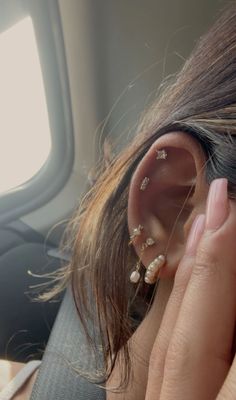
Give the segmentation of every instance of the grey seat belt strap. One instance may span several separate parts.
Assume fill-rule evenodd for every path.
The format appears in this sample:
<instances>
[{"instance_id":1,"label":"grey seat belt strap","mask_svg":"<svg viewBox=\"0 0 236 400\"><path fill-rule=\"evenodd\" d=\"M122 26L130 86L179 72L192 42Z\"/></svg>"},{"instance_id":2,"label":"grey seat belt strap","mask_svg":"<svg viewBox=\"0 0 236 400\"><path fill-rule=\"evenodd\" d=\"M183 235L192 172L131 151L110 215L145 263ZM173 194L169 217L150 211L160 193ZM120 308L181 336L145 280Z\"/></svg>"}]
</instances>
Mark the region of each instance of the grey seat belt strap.
<instances>
[{"instance_id":1,"label":"grey seat belt strap","mask_svg":"<svg viewBox=\"0 0 236 400\"><path fill-rule=\"evenodd\" d=\"M82 368L84 371L93 370L93 363L82 327L78 317L70 289L67 290L54 325L39 371L37 378L34 385L30 400L105 400L106 396L105 390L90 382L75 371L76 367Z\"/></svg>"}]
</instances>

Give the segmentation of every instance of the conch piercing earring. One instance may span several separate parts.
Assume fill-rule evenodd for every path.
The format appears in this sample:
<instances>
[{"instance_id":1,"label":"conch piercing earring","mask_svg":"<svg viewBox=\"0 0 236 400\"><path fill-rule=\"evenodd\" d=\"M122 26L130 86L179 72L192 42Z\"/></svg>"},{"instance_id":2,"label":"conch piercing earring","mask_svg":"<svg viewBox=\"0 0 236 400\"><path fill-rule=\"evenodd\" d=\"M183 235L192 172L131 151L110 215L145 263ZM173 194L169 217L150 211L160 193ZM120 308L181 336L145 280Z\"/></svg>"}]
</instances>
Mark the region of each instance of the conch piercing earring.
<instances>
[{"instance_id":1,"label":"conch piercing earring","mask_svg":"<svg viewBox=\"0 0 236 400\"><path fill-rule=\"evenodd\" d=\"M164 265L166 263L166 259L164 255L160 255L152 261L147 268L145 275L144 280L147 284L154 284L156 281L158 277L158 274L160 270Z\"/></svg>"},{"instance_id":2,"label":"conch piercing earring","mask_svg":"<svg viewBox=\"0 0 236 400\"><path fill-rule=\"evenodd\" d=\"M141 276L139 271L141 266L142 260L141 262L143 252L146 248L155 244L155 240L150 237L148 238L147 238L145 242L142 244L141 249L141 253L140 258L137 264L136 265L135 270L131 272L130 278L130 282L134 283L138 283L140 279Z\"/></svg>"},{"instance_id":3,"label":"conch piercing earring","mask_svg":"<svg viewBox=\"0 0 236 400\"><path fill-rule=\"evenodd\" d=\"M147 177L145 177L142 182L140 188L141 191L145 191L149 183L150 179Z\"/></svg>"},{"instance_id":4,"label":"conch piercing earring","mask_svg":"<svg viewBox=\"0 0 236 400\"><path fill-rule=\"evenodd\" d=\"M130 237L130 243L129 241L128 245L134 244L133 243L136 237L140 236L142 234L142 230L145 228L141 225L138 225L138 227L133 229L133 232L131 236Z\"/></svg>"},{"instance_id":5,"label":"conch piercing earring","mask_svg":"<svg viewBox=\"0 0 236 400\"><path fill-rule=\"evenodd\" d=\"M161 159L166 160L167 156L167 154L166 150L162 149L163 150L157 150L157 155L156 159L159 160Z\"/></svg>"},{"instance_id":6,"label":"conch piercing earring","mask_svg":"<svg viewBox=\"0 0 236 400\"><path fill-rule=\"evenodd\" d=\"M144 251L146 248L151 246L155 244L155 240L153 238L149 237L149 239L148 237L144 243L143 243L141 247L141 251Z\"/></svg>"}]
</instances>

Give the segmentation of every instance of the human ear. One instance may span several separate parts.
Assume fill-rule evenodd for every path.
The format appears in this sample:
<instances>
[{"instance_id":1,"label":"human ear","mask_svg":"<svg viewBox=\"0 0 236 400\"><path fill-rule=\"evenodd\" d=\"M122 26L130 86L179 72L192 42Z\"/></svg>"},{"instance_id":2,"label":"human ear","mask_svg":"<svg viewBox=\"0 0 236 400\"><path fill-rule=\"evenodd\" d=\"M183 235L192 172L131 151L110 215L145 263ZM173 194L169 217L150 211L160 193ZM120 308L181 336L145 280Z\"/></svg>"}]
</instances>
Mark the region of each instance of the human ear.
<instances>
[{"instance_id":1,"label":"human ear","mask_svg":"<svg viewBox=\"0 0 236 400\"><path fill-rule=\"evenodd\" d=\"M207 158L199 142L189 134L182 132L172 132L162 136L154 142L139 164L131 179L128 202L128 224L132 245L145 268L159 255L166 256L166 262L159 274L160 278L170 277L174 275L184 251L187 235L193 221L196 215L205 211L206 201L209 186L206 182L204 171ZM154 240L154 244L144 246L148 238Z\"/></svg>"}]
</instances>

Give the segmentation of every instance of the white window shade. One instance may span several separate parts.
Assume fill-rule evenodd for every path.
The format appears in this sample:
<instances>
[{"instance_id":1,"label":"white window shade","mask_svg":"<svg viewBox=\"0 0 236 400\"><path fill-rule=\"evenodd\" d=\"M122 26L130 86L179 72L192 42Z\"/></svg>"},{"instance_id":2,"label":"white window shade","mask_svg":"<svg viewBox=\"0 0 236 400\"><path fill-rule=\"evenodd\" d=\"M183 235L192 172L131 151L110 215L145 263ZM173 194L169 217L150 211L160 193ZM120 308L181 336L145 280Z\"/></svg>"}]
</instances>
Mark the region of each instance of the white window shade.
<instances>
[{"instance_id":1,"label":"white window shade","mask_svg":"<svg viewBox=\"0 0 236 400\"><path fill-rule=\"evenodd\" d=\"M48 158L51 150L51 136L43 80L40 64L35 35L31 18L27 17L6 31L0 34L0 194L22 185L31 179L42 167Z\"/></svg>"}]
</instances>

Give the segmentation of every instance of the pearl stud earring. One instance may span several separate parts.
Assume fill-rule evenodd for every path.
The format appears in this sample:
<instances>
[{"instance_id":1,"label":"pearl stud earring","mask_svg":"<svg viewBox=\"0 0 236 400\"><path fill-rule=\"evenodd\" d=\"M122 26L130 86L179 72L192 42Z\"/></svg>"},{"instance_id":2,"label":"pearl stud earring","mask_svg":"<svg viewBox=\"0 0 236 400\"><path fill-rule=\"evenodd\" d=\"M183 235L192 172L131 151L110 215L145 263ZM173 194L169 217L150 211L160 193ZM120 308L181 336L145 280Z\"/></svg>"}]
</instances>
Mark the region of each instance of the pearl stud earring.
<instances>
[{"instance_id":1,"label":"pearl stud earring","mask_svg":"<svg viewBox=\"0 0 236 400\"><path fill-rule=\"evenodd\" d=\"M158 274L160 270L164 265L166 263L166 259L164 255L160 255L152 261L147 268L147 270L145 274L144 281L148 284L154 284L156 281L158 277Z\"/></svg>"}]
</instances>

